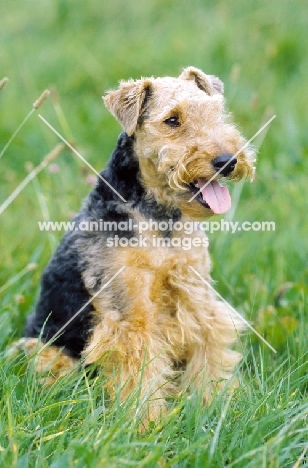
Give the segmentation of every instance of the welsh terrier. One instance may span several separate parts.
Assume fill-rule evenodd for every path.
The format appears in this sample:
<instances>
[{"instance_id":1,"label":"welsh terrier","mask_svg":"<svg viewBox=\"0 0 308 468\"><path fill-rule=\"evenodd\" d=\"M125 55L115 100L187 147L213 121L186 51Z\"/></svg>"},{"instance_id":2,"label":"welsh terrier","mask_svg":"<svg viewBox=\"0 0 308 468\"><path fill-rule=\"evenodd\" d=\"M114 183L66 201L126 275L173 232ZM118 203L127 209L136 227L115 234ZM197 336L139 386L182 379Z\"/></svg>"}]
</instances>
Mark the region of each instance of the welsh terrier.
<instances>
[{"instance_id":1,"label":"welsh terrier","mask_svg":"<svg viewBox=\"0 0 308 468\"><path fill-rule=\"evenodd\" d=\"M69 372L81 358L85 365L96 363L103 372L106 390L112 399L119 392L122 402L135 389L144 401L144 421L155 420L166 410L166 398L191 386L202 392L205 405L227 383L231 388L236 380L231 377L242 356L231 348L243 327L242 323L223 302L219 301L211 288L206 286L190 267L210 283L210 261L205 233L198 226L199 222L216 214L223 214L231 207L231 201L226 181L253 176L254 152L231 121L224 107L223 84L218 78L188 66L179 77L146 78L121 82L118 89L108 92L104 98L105 105L124 129L105 169L101 173L96 186L89 195L84 206L74 220L75 228L66 234L42 276L41 293L34 313L29 317L22 342L28 353L33 354L38 372L49 371L49 383ZM194 229L184 229L193 223Z\"/></svg>"}]
</instances>

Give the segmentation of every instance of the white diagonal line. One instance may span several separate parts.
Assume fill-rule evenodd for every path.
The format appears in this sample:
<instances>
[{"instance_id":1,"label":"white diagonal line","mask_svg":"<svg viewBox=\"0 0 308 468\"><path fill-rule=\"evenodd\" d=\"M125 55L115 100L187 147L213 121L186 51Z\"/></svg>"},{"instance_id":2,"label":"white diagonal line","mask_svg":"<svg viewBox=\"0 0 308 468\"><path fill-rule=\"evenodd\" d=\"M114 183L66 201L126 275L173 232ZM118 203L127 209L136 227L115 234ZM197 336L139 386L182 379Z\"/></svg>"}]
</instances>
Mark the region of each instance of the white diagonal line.
<instances>
[{"instance_id":1,"label":"white diagonal line","mask_svg":"<svg viewBox=\"0 0 308 468\"><path fill-rule=\"evenodd\" d=\"M127 266L124 266L119 269L117 273L110 278L89 300L67 321L44 345L43 347L38 350L38 354L39 353L55 340L55 339L81 312L99 295L126 267Z\"/></svg>"},{"instance_id":2,"label":"white diagonal line","mask_svg":"<svg viewBox=\"0 0 308 468\"><path fill-rule=\"evenodd\" d=\"M212 180L213 180L222 172L225 167L229 165L232 160L236 158L238 154L246 148L274 119L277 115L273 115L253 136L231 157L229 161L206 182L203 187L200 188L198 192L197 192L192 196L188 202L191 202L206 186L210 184Z\"/></svg>"},{"instance_id":3,"label":"white diagonal line","mask_svg":"<svg viewBox=\"0 0 308 468\"><path fill-rule=\"evenodd\" d=\"M30 263L15 275L10 278L4 285L0 287L0 294L8 288L13 284L15 283L27 273L36 269L37 267L38 266L34 263Z\"/></svg>"},{"instance_id":4,"label":"white diagonal line","mask_svg":"<svg viewBox=\"0 0 308 468\"><path fill-rule=\"evenodd\" d=\"M261 340L275 353L277 353L277 352L252 326L242 315L238 312L212 287L210 283L205 280L192 266L188 266L201 280L205 285L212 289L215 294L239 317L259 338Z\"/></svg>"},{"instance_id":5,"label":"white diagonal line","mask_svg":"<svg viewBox=\"0 0 308 468\"><path fill-rule=\"evenodd\" d=\"M306 452L307 452L308 448L308 443L304 448L304 449L300 456L296 462L292 467L293 468L298 468L300 467L300 463L304 460Z\"/></svg>"},{"instance_id":6,"label":"white diagonal line","mask_svg":"<svg viewBox=\"0 0 308 468\"><path fill-rule=\"evenodd\" d=\"M55 147L51 152L46 155L39 165L34 168L22 181L16 188L9 196L0 206L0 216L8 207L17 197L21 192L29 183L32 180L52 161L57 157L64 147L63 143L58 143Z\"/></svg>"},{"instance_id":7,"label":"white diagonal line","mask_svg":"<svg viewBox=\"0 0 308 468\"><path fill-rule=\"evenodd\" d=\"M33 107L31 110L23 120L11 136L3 148L0 154L0 160L4 154L11 143L17 135L28 120L35 111L35 110Z\"/></svg>"},{"instance_id":8,"label":"white diagonal line","mask_svg":"<svg viewBox=\"0 0 308 468\"><path fill-rule=\"evenodd\" d=\"M50 124L48 123L44 117L43 118L41 114L38 114L38 117L56 134L73 152L100 178L113 192L117 194L117 195L122 201L126 203L127 202L107 180L98 172L96 170L75 148Z\"/></svg>"}]
</instances>

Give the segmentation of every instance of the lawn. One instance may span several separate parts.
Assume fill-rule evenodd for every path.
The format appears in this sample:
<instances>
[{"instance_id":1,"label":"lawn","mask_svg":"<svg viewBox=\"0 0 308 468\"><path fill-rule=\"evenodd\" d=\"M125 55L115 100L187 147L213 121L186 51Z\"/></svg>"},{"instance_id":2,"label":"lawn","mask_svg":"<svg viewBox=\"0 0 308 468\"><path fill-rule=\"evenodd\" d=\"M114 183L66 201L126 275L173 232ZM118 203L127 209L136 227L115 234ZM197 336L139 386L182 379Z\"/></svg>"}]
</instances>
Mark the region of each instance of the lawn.
<instances>
[{"instance_id":1,"label":"lawn","mask_svg":"<svg viewBox=\"0 0 308 468\"><path fill-rule=\"evenodd\" d=\"M6 76L10 80L0 91L0 212L1 230L0 311L1 381L0 466L4 468L27 467L216 467L297 468L308 465L308 433L307 294L308 286L307 247L308 223L306 219L307 201L308 142L307 85L308 68L307 45L308 8L305 0L272 2L235 0L227 1L122 0L103 1L44 0L40 1L2 1L0 19L0 80ZM241 385L232 398L222 393L208 409L203 407L198 394L182 395L170 402L170 412L159 424L143 434L138 433L138 417L132 417L131 409L136 403L136 395L124 405L109 402L98 377L80 373L63 378L50 388L41 387L30 363L21 355L9 361L6 350L11 342L22 336L24 323L37 298L41 273L62 236L62 232L39 232L38 220L68 221L78 211L93 182L92 171L68 148L63 149L56 159L41 170L15 198L8 199L17 187L61 140L37 116L42 115L98 170L102 169L114 146L120 127L104 107L100 96L121 79L180 74L182 67L193 65L224 80L228 108L246 137L250 138L273 114L277 116L254 142L259 151L255 182L235 185L232 192L233 209L225 218L234 221L275 221L275 231L217 232L209 234L216 290L251 322L258 332L277 350L275 354L251 332L243 337L240 344L244 357L241 367ZM32 104L47 87L52 92L38 110L32 111Z\"/></svg>"}]
</instances>

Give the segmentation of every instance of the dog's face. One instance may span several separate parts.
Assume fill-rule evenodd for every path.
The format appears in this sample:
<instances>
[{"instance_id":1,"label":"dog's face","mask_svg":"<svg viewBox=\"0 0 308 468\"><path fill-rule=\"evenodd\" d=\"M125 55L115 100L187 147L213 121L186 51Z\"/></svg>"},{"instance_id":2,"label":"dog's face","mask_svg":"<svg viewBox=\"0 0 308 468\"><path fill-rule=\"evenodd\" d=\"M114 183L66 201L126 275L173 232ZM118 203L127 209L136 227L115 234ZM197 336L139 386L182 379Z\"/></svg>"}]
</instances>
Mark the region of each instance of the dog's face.
<instances>
[{"instance_id":1,"label":"dog's face","mask_svg":"<svg viewBox=\"0 0 308 468\"><path fill-rule=\"evenodd\" d=\"M177 78L148 78L135 81L122 82L118 90L109 92L104 100L107 107L116 117L128 135L135 135L135 151L139 159L142 183L147 190L154 195L160 203L172 204L180 208L183 214L193 219L202 219L225 212L230 208L231 200L227 187L220 184L226 180L239 180L244 177L252 177L253 171L254 151L248 147L243 148L246 142L234 125L230 123L230 117L224 110L223 86L220 80L213 76L206 75L200 70L189 67Z\"/></svg>"}]
</instances>

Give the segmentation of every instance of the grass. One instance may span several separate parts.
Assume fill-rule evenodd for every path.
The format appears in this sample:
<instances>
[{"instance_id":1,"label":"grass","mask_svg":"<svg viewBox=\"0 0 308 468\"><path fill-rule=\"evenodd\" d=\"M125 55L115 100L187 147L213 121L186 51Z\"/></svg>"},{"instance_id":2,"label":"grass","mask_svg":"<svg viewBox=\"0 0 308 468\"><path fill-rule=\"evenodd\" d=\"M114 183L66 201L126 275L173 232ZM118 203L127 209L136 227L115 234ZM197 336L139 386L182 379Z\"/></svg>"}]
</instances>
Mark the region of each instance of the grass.
<instances>
[{"instance_id":1,"label":"grass","mask_svg":"<svg viewBox=\"0 0 308 468\"><path fill-rule=\"evenodd\" d=\"M307 132L308 120L305 101L308 64L306 49L307 14L305 0L273 2L235 0L231 2L194 0L190 2L168 0L103 2L90 0L86 4L65 0L26 2L16 0L1 13L0 79L7 75L9 81L0 92L0 152L31 110L33 103L45 88L51 89L51 95L38 111L75 146L98 171L103 167L115 143L120 128L104 108L100 96L120 79L152 75L177 75L183 66L193 65L222 78L229 108L248 139L274 113L278 115L266 133L256 141L259 157L255 183L233 188L233 199L240 196L232 219L238 221L276 221L276 232L218 232L209 235L217 290L255 325L257 329L278 350L275 355L252 335L243 338L242 384L231 399L222 393L209 408L204 408L196 394L181 396L170 403L170 411L159 427L153 427L143 436L137 432L138 420L131 417L132 400L123 405L109 402L95 378L78 373L64 378L51 388L41 388L30 363L20 356L9 362L5 353L7 346L22 334L25 318L35 303L41 273L61 237L61 233L43 233L38 231L37 220L67 220L76 212L90 188L88 168L71 152L64 150L52 164L40 172L1 214L0 326L1 376L0 467L120 467L124 466L165 467L301 467L307 465L307 374L307 241L306 202L308 139ZM0 205L4 202L25 178L60 141L39 119L36 110L30 116L5 151L1 159Z\"/></svg>"}]
</instances>

